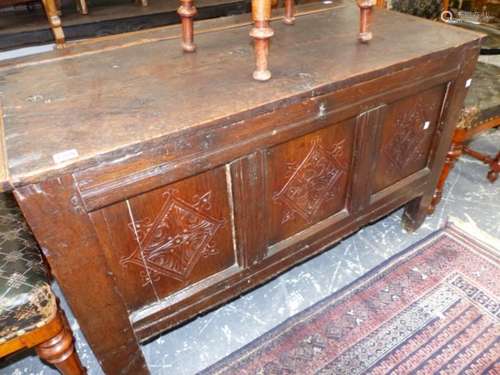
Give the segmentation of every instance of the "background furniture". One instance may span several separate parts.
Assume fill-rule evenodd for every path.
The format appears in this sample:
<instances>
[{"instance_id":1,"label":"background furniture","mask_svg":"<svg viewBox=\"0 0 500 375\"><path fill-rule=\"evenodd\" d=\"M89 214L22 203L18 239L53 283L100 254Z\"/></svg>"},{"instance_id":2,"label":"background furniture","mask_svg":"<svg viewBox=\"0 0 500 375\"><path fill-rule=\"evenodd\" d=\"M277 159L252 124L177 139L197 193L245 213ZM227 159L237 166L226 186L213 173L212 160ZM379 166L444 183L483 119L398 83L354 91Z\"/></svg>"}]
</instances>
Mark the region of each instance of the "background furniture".
<instances>
[{"instance_id":1,"label":"background furniture","mask_svg":"<svg viewBox=\"0 0 500 375\"><path fill-rule=\"evenodd\" d=\"M274 79L263 85L250 79L253 52L248 43L249 16L198 22L198 41L204 45L204 54L182 54L179 50L178 26L66 47L64 55L53 52L17 60L0 68L4 79L0 83L6 150L2 188L14 190L17 199L87 339L107 374L148 372L139 344L272 278L288 268L324 250L352 232L405 205L404 224L410 231L419 227L425 219L451 140L451 136L479 53L480 35L465 31L384 10L373 11L372 29L376 37L368 44L358 44L359 8L351 1L339 1L328 7L305 12L298 6L295 27L284 25L280 17L271 25L277 32L273 45ZM32 76L41 77L36 88L32 86Z\"/></svg>"},{"instance_id":2,"label":"background furniture","mask_svg":"<svg viewBox=\"0 0 500 375\"><path fill-rule=\"evenodd\" d=\"M65 38L60 18L58 14L58 9L55 0L41 0L45 12L54 36L56 43L57 47L62 47L64 44ZM11 6L29 2L31 2L26 0L0 0L0 7Z\"/></svg>"},{"instance_id":3,"label":"background furniture","mask_svg":"<svg viewBox=\"0 0 500 375\"><path fill-rule=\"evenodd\" d=\"M500 149L496 155L489 156L473 150L466 145L473 137L487 130L500 126L500 67L490 64L482 63L478 63L471 82L471 86L467 95L461 115L456 127L451 147L431 205L430 212L433 212L436 206L441 200L444 186L447 178L457 159L464 153L477 159L483 162L489 166L487 174L488 179L493 183L497 178L500 171Z\"/></svg>"},{"instance_id":4,"label":"background furniture","mask_svg":"<svg viewBox=\"0 0 500 375\"><path fill-rule=\"evenodd\" d=\"M0 358L22 349L35 347L40 358L56 366L63 375L79 375L85 372L74 349L73 336L62 311L57 306L56 297L52 293L40 252L27 226L13 197L10 193L0 193Z\"/></svg>"},{"instance_id":5,"label":"background furniture","mask_svg":"<svg viewBox=\"0 0 500 375\"><path fill-rule=\"evenodd\" d=\"M390 0L390 8L396 11L421 17L431 19L439 19L442 11L447 9L447 4L441 0L417 0L419 1L411 0Z\"/></svg>"}]
</instances>

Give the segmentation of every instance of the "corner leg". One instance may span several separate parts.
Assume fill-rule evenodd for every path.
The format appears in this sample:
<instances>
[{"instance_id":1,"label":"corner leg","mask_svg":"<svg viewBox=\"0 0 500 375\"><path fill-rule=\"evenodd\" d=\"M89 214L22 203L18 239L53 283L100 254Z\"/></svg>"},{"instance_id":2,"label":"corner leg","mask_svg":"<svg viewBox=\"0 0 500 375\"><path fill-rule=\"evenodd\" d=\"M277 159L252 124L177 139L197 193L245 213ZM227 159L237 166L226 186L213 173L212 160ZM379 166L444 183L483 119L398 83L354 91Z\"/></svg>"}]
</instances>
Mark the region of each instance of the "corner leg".
<instances>
[{"instance_id":1,"label":"corner leg","mask_svg":"<svg viewBox=\"0 0 500 375\"><path fill-rule=\"evenodd\" d=\"M60 18L58 15L58 10L56 5L55 0L42 0L43 6L50 25L58 48L62 48L64 46L65 38Z\"/></svg>"},{"instance_id":2,"label":"corner leg","mask_svg":"<svg viewBox=\"0 0 500 375\"><path fill-rule=\"evenodd\" d=\"M181 0L181 4L177 11L181 18L182 30L182 47L185 52L194 52L196 48L194 42L193 21L193 17L198 13L194 5L193 0Z\"/></svg>"},{"instance_id":3,"label":"corner leg","mask_svg":"<svg viewBox=\"0 0 500 375\"><path fill-rule=\"evenodd\" d=\"M373 37L372 33L369 29L370 21L373 8L376 3L376 0L357 0L357 3L360 9L360 32L358 37L361 43L365 43L369 42Z\"/></svg>"},{"instance_id":4,"label":"corner leg","mask_svg":"<svg viewBox=\"0 0 500 375\"><path fill-rule=\"evenodd\" d=\"M40 344L36 348L36 352L41 359L57 367L58 370L64 375L82 375L86 374L86 370L82 365L74 347L74 342L73 335L62 312L58 311L55 319L57 319L60 327L59 332L52 338Z\"/></svg>"},{"instance_id":5,"label":"corner leg","mask_svg":"<svg viewBox=\"0 0 500 375\"><path fill-rule=\"evenodd\" d=\"M252 0L252 17L254 22L254 26L250 32L250 36L254 38L254 46L256 62L256 69L253 74L253 79L260 81L268 81L271 77L271 73L268 69L268 59L270 40L274 33L270 26L271 6L271 0Z\"/></svg>"},{"instance_id":6,"label":"corner leg","mask_svg":"<svg viewBox=\"0 0 500 375\"><path fill-rule=\"evenodd\" d=\"M428 196L424 195L413 200L406 204L402 219L402 224L404 229L408 232L413 232L417 230L423 223L428 213L429 209L430 202L432 199L432 195Z\"/></svg>"},{"instance_id":7,"label":"corner leg","mask_svg":"<svg viewBox=\"0 0 500 375\"><path fill-rule=\"evenodd\" d=\"M462 155L463 149L463 142L459 141L457 135L459 131L457 131L454 137L450 150L447 155L445 160L445 164L443 168L440 176L431 202L429 206L429 214L432 214L442 198L442 194L446 179L453 168L457 159Z\"/></svg>"},{"instance_id":8,"label":"corner leg","mask_svg":"<svg viewBox=\"0 0 500 375\"><path fill-rule=\"evenodd\" d=\"M291 25L295 23L295 0L285 0L285 15L282 21L286 24Z\"/></svg>"}]
</instances>

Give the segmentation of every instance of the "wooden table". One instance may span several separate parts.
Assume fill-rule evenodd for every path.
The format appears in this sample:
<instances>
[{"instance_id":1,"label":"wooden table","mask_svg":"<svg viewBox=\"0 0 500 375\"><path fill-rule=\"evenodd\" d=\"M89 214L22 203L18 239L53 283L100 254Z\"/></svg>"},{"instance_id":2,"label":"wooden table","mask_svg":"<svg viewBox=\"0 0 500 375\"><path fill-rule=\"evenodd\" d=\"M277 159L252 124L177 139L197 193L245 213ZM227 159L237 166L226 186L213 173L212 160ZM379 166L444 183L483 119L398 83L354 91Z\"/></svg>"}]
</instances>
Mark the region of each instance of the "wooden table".
<instances>
[{"instance_id":1,"label":"wooden table","mask_svg":"<svg viewBox=\"0 0 500 375\"><path fill-rule=\"evenodd\" d=\"M107 374L139 374L148 372L139 344L266 281L299 262L330 247L345 236L405 204L404 225L411 230L422 224L450 144L452 133L480 47L480 34L379 9L373 14L373 40L367 44L358 43L359 10L353 2L336 1L329 9L313 5L299 9L294 27L273 21L274 35L270 56L274 77L265 83L252 80L253 53L248 34L251 25L248 15L196 23L198 52L184 55L178 47L178 27L154 30L72 45L65 49L0 65L0 97L3 114L4 167L1 171L3 191L12 189L86 337Z\"/></svg>"}]
</instances>

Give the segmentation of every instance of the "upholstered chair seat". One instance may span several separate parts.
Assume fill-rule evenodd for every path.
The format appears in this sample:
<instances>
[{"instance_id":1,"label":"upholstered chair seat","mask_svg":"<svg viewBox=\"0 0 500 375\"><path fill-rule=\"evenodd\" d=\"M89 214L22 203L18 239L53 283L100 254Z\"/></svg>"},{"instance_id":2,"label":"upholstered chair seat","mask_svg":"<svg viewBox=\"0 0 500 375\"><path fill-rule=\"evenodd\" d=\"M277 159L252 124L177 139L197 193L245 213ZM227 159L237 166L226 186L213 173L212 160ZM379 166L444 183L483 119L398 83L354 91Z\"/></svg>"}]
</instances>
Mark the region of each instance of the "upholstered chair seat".
<instances>
[{"instance_id":1,"label":"upholstered chair seat","mask_svg":"<svg viewBox=\"0 0 500 375\"><path fill-rule=\"evenodd\" d=\"M459 122L456 128L470 129L478 126L496 117L500 117L500 67L495 65L478 62L476 68L475 72L472 78L472 82L465 100L464 108Z\"/></svg>"},{"instance_id":2,"label":"upholstered chair seat","mask_svg":"<svg viewBox=\"0 0 500 375\"><path fill-rule=\"evenodd\" d=\"M442 10L442 0L391 0L390 3L390 8L396 11L420 17L431 19L437 19L440 17Z\"/></svg>"},{"instance_id":3,"label":"upholstered chair seat","mask_svg":"<svg viewBox=\"0 0 500 375\"><path fill-rule=\"evenodd\" d=\"M5 342L42 326L54 318L57 312L56 298L51 291L46 272L39 250L12 196L6 193L0 193L0 343Z\"/></svg>"},{"instance_id":4,"label":"upholstered chair seat","mask_svg":"<svg viewBox=\"0 0 500 375\"><path fill-rule=\"evenodd\" d=\"M34 348L41 359L53 365L64 375L83 375L87 372L82 365L74 348L74 339L70 328L62 311L58 306L56 297L51 290L46 269L39 249L13 197L10 193L0 193L0 359L21 349Z\"/></svg>"}]
</instances>

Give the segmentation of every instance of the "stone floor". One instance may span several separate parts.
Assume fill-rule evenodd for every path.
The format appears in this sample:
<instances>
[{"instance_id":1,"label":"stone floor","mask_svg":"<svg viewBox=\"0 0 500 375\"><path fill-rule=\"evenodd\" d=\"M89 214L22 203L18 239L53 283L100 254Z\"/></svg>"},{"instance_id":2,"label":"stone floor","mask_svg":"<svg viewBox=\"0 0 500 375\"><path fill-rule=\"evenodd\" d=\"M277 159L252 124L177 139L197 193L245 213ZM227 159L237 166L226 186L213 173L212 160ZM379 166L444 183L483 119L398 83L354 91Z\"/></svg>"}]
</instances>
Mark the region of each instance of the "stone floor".
<instances>
[{"instance_id":1,"label":"stone floor","mask_svg":"<svg viewBox=\"0 0 500 375\"><path fill-rule=\"evenodd\" d=\"M401 210L395 212L381 220L361 230L323 254L295 268L244 296L160 337L144 346L143 350L148 364L153 374L170 375L185 375L194 374L255 339L288 318L329 295L362 275L392 255L401 251L425 236L443 226L449 218L459 219L473 229L478 228L500 241L500 180L493 185L485 179L486 167L479 162L468 157L462 157L448 179L443 200L433 216L427 218L425 223L415 234L404 233L400 225ZM12 357L8 361L0 362L0 374L58 374L55 370L41 363L35 355L28 351ZM77 349L90 375L97 375L102 373L58 287L54 285L55 292L61 297L62 305L70 317L71 325L77 336ZM474 148L493 154L500 150L500 129L483 135L471 142Z\"/></svg>"}]
</instances>

